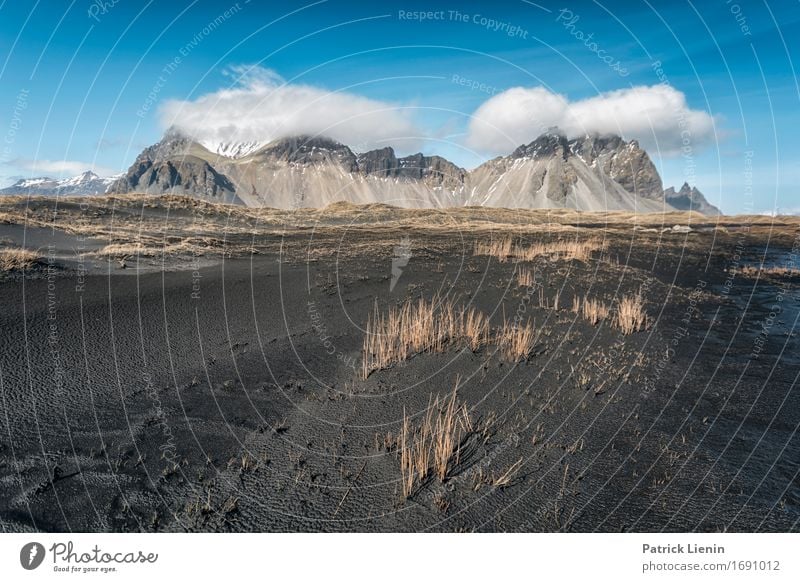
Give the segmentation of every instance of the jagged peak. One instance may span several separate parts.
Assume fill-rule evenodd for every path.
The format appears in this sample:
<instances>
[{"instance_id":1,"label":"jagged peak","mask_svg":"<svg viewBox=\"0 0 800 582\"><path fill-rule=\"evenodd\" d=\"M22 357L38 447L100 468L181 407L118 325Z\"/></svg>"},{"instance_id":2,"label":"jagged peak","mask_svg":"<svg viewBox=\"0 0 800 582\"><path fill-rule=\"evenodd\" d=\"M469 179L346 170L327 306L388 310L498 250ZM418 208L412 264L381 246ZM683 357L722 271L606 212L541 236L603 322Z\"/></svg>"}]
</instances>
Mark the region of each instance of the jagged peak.
<instances>
[{"instance_id":1,"label":"jagged peak","mask_svg":"<svg viewBox=\"0 0 800 582\"><path fill-rule=\"evenodd\" d=\"M548 132L542 134L528 144L519 146L509 157L514 158L520 158L531 157L536 158L543 157L547 157L558 154L565 157L569 154L569 142L566 136L562 133L548 130Z\"/></svg>"},{"instance_id":2,"label":"jagged peak","mask_svg":"<svg viewBox=\"0 0 800 582\"><path fill-rule=\"evenodd\" d=\"M267 143L265 149L281 148L290 147L294 149L307 149L312 148L325 149L346 149L350 151L349 147L338 141L323 135L315 135L299 134L301 135L288 136L277 138Z\"/></svg>"}]
</instances>

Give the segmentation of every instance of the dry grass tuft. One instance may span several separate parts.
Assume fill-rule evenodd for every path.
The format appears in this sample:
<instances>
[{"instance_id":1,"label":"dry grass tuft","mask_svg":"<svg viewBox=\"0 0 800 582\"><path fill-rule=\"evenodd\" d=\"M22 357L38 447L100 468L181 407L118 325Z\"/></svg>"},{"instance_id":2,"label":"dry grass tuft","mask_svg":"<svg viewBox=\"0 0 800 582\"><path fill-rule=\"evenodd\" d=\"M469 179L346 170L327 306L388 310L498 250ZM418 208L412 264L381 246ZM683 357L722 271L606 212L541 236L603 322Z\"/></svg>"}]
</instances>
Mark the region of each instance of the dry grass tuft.
<instances>
[{"instance_id":1,"label":"dry grass tuft","mask_svg":"<svg viewBox=\"0 0 800 582\"><path fill-rule=\"evenodd\" d=\"M628 335L646 328L647 322L647 316L644 307L644 301L640 290L636 295L627 295L621 299L617 312L615 323L624 335Z\"/></svg>"},{"instance_id":2,"label":"dry grass tuft","mask_svg":"<svg viewBox=\"0 0 800 582\"><path fill-rule=\"evenodd\" d=\"M464 316L464 322L463 329L464 337L470 350L474 352L478 350L489 342L489 322L488 318L485 314L474 309L469 309Z\"/></svg>"},{"instance_id":3,"label":"dry grass tuft","mask_svg":"<svg viewBox=\"0 0 800 582\"><path fill-rule=\"evenodd\" d=\"M588 261L591 257L592 252L605 249L601 241L594 239L582 240L584 241L568 240L559 240L551 242L539 242L531 244L525 247L518 246L515 251L515 256L521 260L527 261L531 261L540 256L554 256L568 260L573 260Z\"/></svg>"},{"instance_id":4,"label":"dry grass tuft","mask_svg":"<svg viewBox=\"0 0 800 582\"><path fill-rule=\"evenodd\" d=\"M392 307L386 315L381 315L376 302L374 311L368 320L362 350L362 377L366 378L374 371L388 368L421 353L440 353L449 347L465 347L474 352L489 344L497 345L503 358L512 362L528 359L532 355L534 340L534 329L529 320L525 325L507 321L493 335L490 331L489 319L486 314L473 308L458 308L452 303L435 298L429 302L421 298L415 302L407 302L398 307ZM557 308L558 296L555 300Z\"/></svg>"},{"instance_id":5,"label":"dry grass tuft","mask_svg":"<svg viewBox=\"0 0 800 582\"><path fill-rule=\"evenodd\" d=\"M111 243L96 251L97 256L110 257L125 257L132 256L153 257L159 255L163 252L164 248L149 247L139 243Z\"/></svg>"},{"instance_id":6,"label":"dry grass tuft","mask_svg":"<svg viewBox=\"0 0 800 582\"><path fill-rule=\"evenodd\" d=\"M743 276L750 277L766 276L787 277L791 277L800 275L800 269L790 266L762 266L764 265L755 266L747 265L740 268L740 271Z\"/></svg>"},{"instance_id":7,"label":"dry grass tuft","mask_svg":"<svg viewBox=\"0 0 800 582\"><path fill-rule=\"evenodd\" d=\"M507 237L499 240L481 241L475 241L474 256L492 256L496 258L501 262L506 262L509 258L513 258L513 241L511 237Z\"/></svg>"},{"instance_id":8,"label":"dry grass tuft","mask_svg":"<svg viewBox=\"0 0 800 582\"><path fill-rule=\"evenodd\" d=\"M517 273L517 282L519 286L523 287L527 287L531 288L536 286L536 282L535 271L527 269L522 268Z\"/></svg>"},{"instance_id":9,"label":"dry grass tuft","mask_svg":"<svg viewBox=\"0 0 800 582\"><path fill-rule=\"evenodd\" d=\"M416 303L408 302L399 307L392 307L386 317L380 314L376 303L374 312L368 321L362 353L362 374L365 379L372 371L387 368L395 363L407 360L414 355L427 352L442 352L449 345L463 345L474 351L489 342L489 321L485 314L474 309L458 309L451 302L441 301L436 298L429 302L421 298Z\"/></svg>"},{"instance_id":10,"label":"dry grass tuft","mask_svg":"<svg viewBox=\"0 0 800 582\"><path fill-rule=\"evenodd\" d=\"M609 316L610 310L606 304L597 299L589 299L587 295L582 299L576 295L573 299L572 311L577 314L581 315L585 319L590 322L591 325L595 325Z\"/></svg>"},{"instance_id":11,"label":"dry grass tuft","mask_svg":"<svg viewBox=\"0 0 800 582\"><path fill-rule=\"evenodd\" d=\"M534 329L529 320L525 325L509 323L506 319L496 338L496 342L502 354L504 359L513 362L523 361L528 359L532 355L534 344Z\"/></svg>"},{"instance_id":12,"label":"dry grass tuft","mask_svg":"<svg viewBox=\"0 0 800 582\"><path fill-rule=\"evenodd\" d=\"M473 431L473 425L465 404L457 404L458 382L450 396L441 400L438 396L429 403L428 409L419 426L414 427L405 411L398 444L401 466L401 484L403 497L408 498L430 478L435 477L442 482L446 481L452 471L458 464L464 439Z\"/></svg>"},{"instance_id":13,"label":"dry grass tuft","mask_svg":"<svg viewBox=\"0 0 800 582\"><path fill-rule=\"evenodd\" d=\"M496 475L493 473L490 481L491 485L497 488L505 488L511 485L514 481L518 473L522 466L523 458L520 458L517 462L512 465L503 473Z\"/></svg>"},{"instance_id":14,"label":"dry grass tuft","mask_svg":"<svg viewBox=\"0 0 800 582\"><path fill-rule=\"evenodd\" d=\"M0 250L0 271L6 271L27 269L33 266L41 257L40 253L31 250L18 248L12 249L4 249Z\"/></svg>"},{"instance_id":15,"label":"dry grass tuft","mask_svg":"<svg viewBox=\"0 0 800 582\"><path fill-rule=\"evenodd\" d=\"M540 256L586 261L590 259L593 252L606 249L604 243L598 239L576 240L558 240L546 242L536 242L528 245L514 244L511 236L504 239L488 241L476 241L473 255L483 255L496 257L500 262L505 262L510 259L515 259L523 261L531 261Z\"/></svg>"}]
</instances>

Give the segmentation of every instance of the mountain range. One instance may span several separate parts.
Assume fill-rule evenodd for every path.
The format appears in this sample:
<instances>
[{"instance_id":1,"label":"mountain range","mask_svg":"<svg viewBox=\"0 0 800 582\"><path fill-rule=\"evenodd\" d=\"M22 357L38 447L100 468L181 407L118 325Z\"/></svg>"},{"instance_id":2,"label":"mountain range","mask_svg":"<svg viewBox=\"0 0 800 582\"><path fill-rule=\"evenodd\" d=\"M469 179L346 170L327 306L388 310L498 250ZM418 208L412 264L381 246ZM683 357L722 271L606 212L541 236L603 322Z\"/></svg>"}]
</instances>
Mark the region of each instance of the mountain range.
<instances>
[{"instance_id":1,"label":"mountain range","mask_svg":"<svg viewBox=\"0 0 800 582\"><path fill-rule=\"evenodd\" d=\"M670 205L679 210L694 210L710 216L717 216L723 214L717 207L710 204L699 190L695 187L691 187L685 182L677 193L673 187L669 187L664 192L665 199Z\"/></svg>"},{"instance_id":2,"label":"mountain range","mask_svg":"<svg viewBox=\"0 0 800 582\"><path fill-rule=\"evenodd\" d=\"M664 189L656 167L638 143L615 136L589 135L571 140L553 129L506 156L497 157L469 171L439 156L416 154L398 158L391 146L357 154L345 145L325 137L298 136L263 142L232 143L201 143L170 129L160 142L143 150L126 173L115 180L100 178L90 172L61 182L47 179L20 181L0 193L26 194L32 192L70 194L115 193L182 194L219 202L280 208L323 207L342 200L354 203L382 203L411 208L469 206L520 208L570 208L587 211L613 210L647 212L692 209L711 215L720 213L696 188Z\"/></svg>"},{"instance_id":3,"label":"mountain range","mask_svg":"<svg viewBox=\"0 0 800 582\"><path fill-rule=\"evenodd\" d=\"M77 195L93 195L106 193L110 185L117 180L120 176L108 177L101 177L91 171L86 171L77 176L64 179L56 179L45 177L19 180L10 186L0 190L0 194L11 195L62 195L66 196Z\"/></svg>"}]
</instances>

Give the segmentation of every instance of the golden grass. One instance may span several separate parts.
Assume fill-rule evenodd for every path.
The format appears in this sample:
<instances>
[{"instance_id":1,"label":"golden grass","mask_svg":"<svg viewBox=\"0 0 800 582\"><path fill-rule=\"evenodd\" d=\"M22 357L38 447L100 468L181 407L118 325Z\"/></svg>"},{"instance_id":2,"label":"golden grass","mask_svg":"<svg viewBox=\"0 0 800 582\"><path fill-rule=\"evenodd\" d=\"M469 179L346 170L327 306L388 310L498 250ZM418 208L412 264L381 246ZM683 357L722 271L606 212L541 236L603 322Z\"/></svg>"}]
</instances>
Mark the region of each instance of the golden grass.
<instances>
[{"instance_id":1,"label":"golden grass","mask_svg":"<svg viewBox=\"0 0 800 582\"><path fill-rule=\"evenodd\" d=\"M647 322L647 316L644 307L644 300L640 291L634 295L626 295L620 300L616 316L614 322L624 335L628 335L646 328Z\"/></svg>"},{"instance_id":2,"label":"golden grass","mask_svg":"<svg viewBox=\"0 0 800 582\"><path fill-rule=\"evenodd\" d=\"M569 240L560 240L549 242L539 242L524 246L518 245L515 250L515 256L521 260L527 261L531 261L540 256L554 256L569 260L575 260L586 261L590 259L592 252L605 249L602 241L595 239L581 240L583 241Z\"/></svg>"},{"instance_id":3,"label":"golden grass","mask_svg":"<svg viewBox=\"0 0 800 582\"><path fill-rule=\"evenodd\" d=\"M362 350L362 377L366 378L374 371L389 368L420 353L440 353L449 347L465 347L474 352L491 343L497 346L502 357L508 361L515 362L528 359L533 352L534 338L534 329L530 321L524 324L513 323L506 320L495 334L491 333L488 315L473 308L459 308L449 301L441 301L435 298L430 302L421 298L414 302L407 302L398 307L392 307L385 316L380 313L376 302L373 314L368 318Z\"/></svg>"},{"instance_id":4,"label":"golden grass","mask_svg":"<svg viewBox=\"0 0 800 582\"><path fill-rule=\"evenodd\" d=\"M148 246L138 243L111 243L94 252L96 255L106 257L116 257L135 256L152 257L163 253L163 248Z\"/></svg>"},{"instance_id":5,"label":"golden grass","mask_svg":"<svg viewBox=\"0 0 800 582\"><path fill-rule=\"evenodd\" d=\"M513 241L511 237L506 237L502 239L486 241L479 240L475 242L474 253L475 256L491 256L497 258L500 262L504 262L513 257Z\"/></svg>"},{"instance_id":6,"label":"golden grass","mask_svg":"<svg viewBox=\"0 0 800 582\"><path fill-rule=\"evenodd\" d=\"M463 334L469 348L473 352L478 351L481 347L489 342L489 322L488 318L485 314L474 309L468 309L464 317Z\"/></svg>"},{"instance_id":7,"label":"golden grass","mask_svg":"<svg viewBox=\"0 0 800 582\"><path fill-rule=\"evenodd\" d=\"M553 310L558 311L560 306L561 291L557 290L554 295L552 302L546 296L544 287L540 287L538 290L538 307L544 309L549 309Z\"/></svg>"},{"instance_id":8,"label":"golden grass","mask_svg":"<svg viewBox=\"0 0 800 582\"><path fill-rule=\"evenodd\" d=\"M450 396L440 400L439 396L430 402L426 413L419 426L413 426L409 417L404 413L398 444L401 468L401 486L403 497L408 498L423 484L430 478L434 477L445 482L459 461L463 441L473 430L473 424L465 404L457 404L458 381Z\"/></svg>"},{"instance_id":9,"label":"golden grass","mask_svg":"<svg viewBox=\"0 0 800 582\"><path fill-rule=\"evenodd\" d=\"M528 269L523 268L517 271L517 281L519 286L526 287L535 287L536 285L535 271Z\"/></svg>"},{"instance_id":10,"label":"golden grass","mask_svg":"<svg viewBox=\"0 0 800 582\"><path fill-rule=\"evenodd\" d=\"M474 351L489 342L489 321L486 315L474 309L457 308L453 303L435 298L430 302L421 297L417 302L407 302L399 307L392 307L386 316L380 314L376 303L374 313L367 322L365 339L362 351L362 374L365 379L374 370L385 369L398 362L404 361L417 354L428 352L442 352L449 345L463 345Z\"/></svg>"},{"instance_id":11,"label":"golden grass","mask_svg":"<svg viewBox=\"0 0 800 582\"><path fill-rule=\"evenodd\" d=\"M186 254L201 255L209 251L223 251L224 243L221 239L210 237L195 237L179 238L160 243L157 239L144 242L111 243L94 252L95 256L120 258L129 257L154 257L166 255Z\"/></svg>"},{"instance_id":12,"label":"golden grass","mask_svg":"<svg viewBox=\"0 0 800 582\"><path fill-rule=\"evenodd\" d=\"M768 275L768 276L791 277L800 275L800 269L789 266L754 266L748 265L740 268L741 275L748 277L754 277Z\"/></svg>"},{"instance_id":13,"label":"golden grass","mask_svg":"<svg viewBox=\"0 0 800 582\"><path fill-rule=\"evenodd\" d=\"M499 240L481 241L476 241L474 248L474 256L492 256L503 262L513 259L524 261L531 261L541 256L586 261L590 259L593 252L603 250L605 246L603 242L597 239L575 240L559 240L544 242L536 242L525 245L519 243L515 245L511 236Z\"/></svg>"},{"instance_id":14,"label":"golden grass","mask_svg":"<svg viewBox=\"0 0 800 582\"><path fill-rule=\"evenodd\" d=\"M525 325L509 323L506 319L495 340L499 348L504 359L513 362L523 361L528 359L532 355L534 344L534 329L529 320Z\"/></svg>"},{"instance_id":15,"label":"golden grass","mask_svg":"<svg viewBox=\"0 0 800 582\"><path fill-rule=\"evenodd\" d=\"M0 249L0 271L6 271L27 269L33 266L41 257L38 252L26 249L18 248L12 249Z\"/></svg>"},{"instance_id":16,"label":"golden grass","mask_svg":"<svg viewBox=\"0 0 800 582\"><path fill-rule=\"evenodd\" d=\"M597 299L591 299L586 296L581 299L578 295L573 298L572 312L580 315L592 325L595 325L609 316L610 312L610 308L604 303Z\"/></svg>"}]
</instances>

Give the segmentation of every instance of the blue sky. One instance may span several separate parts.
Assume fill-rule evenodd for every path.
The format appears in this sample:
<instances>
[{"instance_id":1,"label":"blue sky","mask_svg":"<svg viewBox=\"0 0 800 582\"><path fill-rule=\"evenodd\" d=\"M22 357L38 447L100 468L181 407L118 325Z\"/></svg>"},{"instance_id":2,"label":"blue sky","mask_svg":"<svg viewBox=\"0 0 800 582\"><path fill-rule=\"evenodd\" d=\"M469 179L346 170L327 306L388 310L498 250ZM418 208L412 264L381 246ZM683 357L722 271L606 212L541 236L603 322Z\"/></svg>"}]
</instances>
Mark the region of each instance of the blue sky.
<instances>
[{"instance_id":1,"label":"blue sky","mask_svg":"<svg viewBox=\"0 0 800 582\"><path fill-rule=\"evenodd\" d=\"M327 128L353 148L387 144L402 152L439 153L468 168L536 137L538 128L565 123L573 133L610 125L647 146L668 187L688 180L728 213L800 210L800 123L800 95L794 66L800 66L800 5L796 2L714 1L689 3L675 2L402 2L358 3L337 1L264 3L255 1L137 2L130 0L0 2L0 184L37 175L73 175L85 167L104 173L125 171L143 147L158 141L166 125L176 121L216 135L231 128L244 137L297 128ZM693 119L687 148L682 148L681 119ZM650 105L646 117L636 109L642 98ZM303 102L303 115L283 110ZM358 118L364 108L381 112Z\"/></svg>"}]
</instances>

